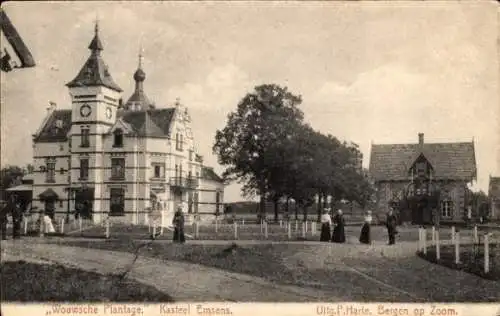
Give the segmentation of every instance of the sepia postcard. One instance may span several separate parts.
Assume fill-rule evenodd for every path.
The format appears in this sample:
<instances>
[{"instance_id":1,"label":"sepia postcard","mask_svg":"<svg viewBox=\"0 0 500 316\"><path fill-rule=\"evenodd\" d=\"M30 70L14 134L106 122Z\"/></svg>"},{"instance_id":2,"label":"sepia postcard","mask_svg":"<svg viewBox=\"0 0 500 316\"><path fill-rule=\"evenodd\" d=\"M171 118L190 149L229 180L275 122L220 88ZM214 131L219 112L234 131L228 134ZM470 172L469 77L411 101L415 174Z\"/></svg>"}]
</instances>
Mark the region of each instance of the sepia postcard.
<instances>
[{"instance_id":1,"label":"sepia postcard","mask_svg":"<svg viewBox=\"0 0 500 316\"><path fill-rule=\"evenodd\" d=\"M3 3L0 10L1 34L1 179L0 190L1 274L1 315L102 315L125 316L155 315L414 316L500 316L500 2L490 1L12 1Z\"/></svg>"}]
</instances>

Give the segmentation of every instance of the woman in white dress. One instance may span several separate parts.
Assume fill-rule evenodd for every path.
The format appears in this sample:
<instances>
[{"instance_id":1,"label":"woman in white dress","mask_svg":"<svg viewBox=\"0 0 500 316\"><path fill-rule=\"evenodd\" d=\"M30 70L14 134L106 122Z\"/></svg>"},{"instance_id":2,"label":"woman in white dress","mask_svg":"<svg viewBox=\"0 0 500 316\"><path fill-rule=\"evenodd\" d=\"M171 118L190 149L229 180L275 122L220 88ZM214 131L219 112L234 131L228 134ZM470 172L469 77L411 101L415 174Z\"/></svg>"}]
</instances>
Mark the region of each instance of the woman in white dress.
<instances>
[{"instance_id":1,"label":"woman in white dress","mask_svg":"<svg viewBox=\"0 0 500 316\"><path fill-rule=\"evenodd\" d=\"M331 228L332 222L331 218L329 214L330 210L329 208L325 208L321 217L321 221L322 225L321 228L320 241L325 242L329 242L331 238Z\"/></svg>"}]
</instances>

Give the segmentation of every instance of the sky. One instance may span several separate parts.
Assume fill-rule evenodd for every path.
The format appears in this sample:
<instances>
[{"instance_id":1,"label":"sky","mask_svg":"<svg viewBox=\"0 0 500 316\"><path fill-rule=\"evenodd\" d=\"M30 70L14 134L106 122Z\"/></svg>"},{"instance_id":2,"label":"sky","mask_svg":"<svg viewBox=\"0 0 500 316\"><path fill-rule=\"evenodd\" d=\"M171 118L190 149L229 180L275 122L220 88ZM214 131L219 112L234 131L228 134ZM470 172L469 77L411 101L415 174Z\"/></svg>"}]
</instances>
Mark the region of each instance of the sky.
<instances>
[{"instance_id":1,"label":"sky","mask_svg":"<svg viewBox=\"0 0 500 316\"><path fill-rule=\"evenodd\" d=\"M32 158L31 136L43 121L49 100L57 103L59 108L70 108L71 104L66 83L73 79L89 55L87 47L93 36L94 24L97 16L104 49L102 54L114 79L124 90L125 101L132 94L134 83L132 76L137 67L139 49L143 49L143 68L146 72L145 93L160 107L171 106L177 97L189 109L198 150L205 158L205 163L221 173L223 169L211 151L216 131L225 126L228 113L236 109L238 102L258 84L271 83L287 86L292 93L302 95L305 120L318 130L358 144L364 155L363 165L368 167L370 144L375 143L416 143L420 131L428 142L475 140L478 179L473 188L487 190L489 175L500 175L500 137L499 12L496 2L409 2L232 2L91 2L11 2L2 5L38 63L35 68L1 74L1 165L30 163ZM225 189L225 202L242 200L239 184L232 184Z\"/></svg>"}]
</instances>

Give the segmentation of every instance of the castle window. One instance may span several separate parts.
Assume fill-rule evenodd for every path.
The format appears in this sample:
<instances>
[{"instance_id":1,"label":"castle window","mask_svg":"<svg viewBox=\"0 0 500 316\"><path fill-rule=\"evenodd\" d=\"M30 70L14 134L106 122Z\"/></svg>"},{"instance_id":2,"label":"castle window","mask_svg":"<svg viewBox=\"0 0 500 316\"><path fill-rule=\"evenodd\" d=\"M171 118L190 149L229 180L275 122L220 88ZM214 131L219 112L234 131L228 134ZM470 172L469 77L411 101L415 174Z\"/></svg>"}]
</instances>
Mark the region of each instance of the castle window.
<instances>
[{"instance_id":1,"label":"castle window","mask_svg":"<svg viewBox=\"0 0 500 316\"><path fill-rule=\"evenodd\" d=\"M46 176L46 182L49 183L54 183L55 181L55 175L56 163L54 162L47 162L46 169L47 173Z\"/></svg>"},{"instance_id":2,"label":"castle window","mask_svg":"<svg viewBox=\"0 0 500 316\"><path fill-rule=\"evenodd\" d=\"M125 214L124 201L124 189L122 188L110 188L110 211L109 215L112 216L124 216Z\"/></svg>"},{"instance_id":3,"label":"castle window","mask_svg":"<svg viewBox=\"0 0 500 316\"><path fill-rule=\"evenodd\" d=\"M123 158L111 158L111 172L112 170L111 178L117 180L123 180L125 177L125 159Z\"/></svg>"},{"instance_id":4,"label":"castle window","mask_svg":"<svg viewBox=\"0 0 500 316\"><path fill-rule=\"evenodd\" d=\"M113 147L123 147L123 133L121 129L116 129L114 133L114 138Z\"/></svg>"},{"instance_id":5,"label":"castle window","mask_svg":"<svg viewBox=\"0 0 500 316\"><path fill-rule=\"evenodd\" d=\"M88 179L89 171L89 159L87 158L82 158L84 159L80 159L80 180L86 180Z\"/></svg>"},{"instance_id":6,"label":"castle window","mask_svg":"<svg viewBox=\"0 0 500 316\"><path fill-rule=\"evenodd\" d=\"M441 216L444 218L448 218L452 217L453 213L453 202L450 200L445 200L441 202Z\"/></svg>"},{"instance_id":7,"label":"castle window","mask_svg":"<svg viewBox=\"0 0 500 316\"><path fill-rule=\"evenodd\" d=\"M180 133L176 133L176 150L181 151L183 150L183 135Z\"/></svg>"},{"instance_id":8,"label":"castle window","mask_svg":"<svg viewBox=\"0 0 500 316\"><path fill-rule=\"evenodd\" d=\"M81 143L80 147L90 147L90 142L89 138L90 134L90 129L87 127L82 127L81 130Z\"/></svg>"},{"instance_id":9,"label":"castle window","mask_svg":"<svg viewBox=\"0 0 500 316\"><path fill-rule=\"evenodd\" d=\"M153 177L156 178L164 178L165 176L165 166L162 164L153 164L154 173Z\"/></svg>"}]
</instances>

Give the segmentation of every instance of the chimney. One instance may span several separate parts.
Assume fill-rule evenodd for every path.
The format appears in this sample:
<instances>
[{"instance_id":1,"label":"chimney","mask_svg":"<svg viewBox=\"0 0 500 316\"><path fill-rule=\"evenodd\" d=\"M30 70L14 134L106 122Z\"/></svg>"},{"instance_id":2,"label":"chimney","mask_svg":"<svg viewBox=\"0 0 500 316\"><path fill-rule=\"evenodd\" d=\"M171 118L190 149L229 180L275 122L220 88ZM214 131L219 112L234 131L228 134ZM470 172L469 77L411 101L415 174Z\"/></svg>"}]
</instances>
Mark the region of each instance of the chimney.
<instances>
[{"instance_id":1,"label":"chimney","mask_svg":"<svg viewBox=\"0 0 500 316\"><path fill-rule=\"evenodd\" d=\"M424 144L424 133L419 133L418 135L419 145L422 147Z\"/></svg>"}]
</instances>

